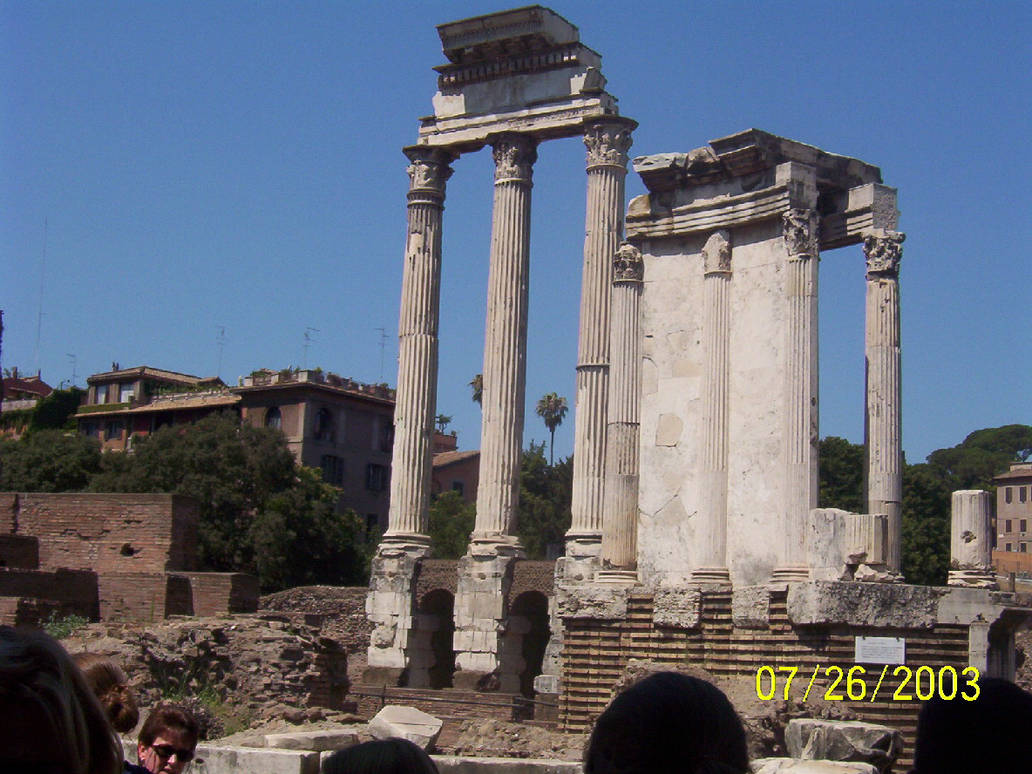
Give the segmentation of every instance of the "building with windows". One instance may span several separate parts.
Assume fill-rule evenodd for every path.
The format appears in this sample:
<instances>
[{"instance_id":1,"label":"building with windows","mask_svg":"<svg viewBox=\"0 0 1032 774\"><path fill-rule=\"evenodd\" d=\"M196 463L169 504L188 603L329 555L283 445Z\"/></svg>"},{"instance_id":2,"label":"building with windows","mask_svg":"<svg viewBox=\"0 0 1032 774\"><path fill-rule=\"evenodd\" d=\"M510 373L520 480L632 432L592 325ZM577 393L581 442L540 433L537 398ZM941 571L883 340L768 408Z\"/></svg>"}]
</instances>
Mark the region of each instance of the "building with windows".
<instances>
[{"instance_id":1,"label":"building with windows","mask_svg":"<svg viewBox=\"0 0 1032 774\"><path fill-rule=\"evenodd\" d=\"M53 392L53 388L42 380L39 373L27 376L21 375L16 367L11 369L10 376L3 377L0 387L0 399L2 403L0 414L4 419L0 422L0 435L17 438L23 434L28 425L32 411L40 399L45 398Z\"/></svg>"},{"instance_id":2,"label":"building with windows","mask_svg":"<svg viewBox=\"0 0 1032 774\"><path fill-rule=\"evenodd\" d=\"M275 370L263 369L243 378L240 385L229 391L240 399L241 418L253 425L280 428L299 463L322 470L324 480L341 489L340 506L351 508L364 518L368 530L382 532L386 529L393 430L394 391L385 385L369 385L318 370Z\"/></svg>"},{"instance_id":3,"label":"building with windows","mask_svg":"<svg viewBox=\"0 0 1032 774\"><path fill-rule=\"evenodd\" d=\"M1010 470L994 478L997 488L996 524L997 528L997 551L1032 554L1032 462L1011 463Z\"/></svg>"}]
</instances>

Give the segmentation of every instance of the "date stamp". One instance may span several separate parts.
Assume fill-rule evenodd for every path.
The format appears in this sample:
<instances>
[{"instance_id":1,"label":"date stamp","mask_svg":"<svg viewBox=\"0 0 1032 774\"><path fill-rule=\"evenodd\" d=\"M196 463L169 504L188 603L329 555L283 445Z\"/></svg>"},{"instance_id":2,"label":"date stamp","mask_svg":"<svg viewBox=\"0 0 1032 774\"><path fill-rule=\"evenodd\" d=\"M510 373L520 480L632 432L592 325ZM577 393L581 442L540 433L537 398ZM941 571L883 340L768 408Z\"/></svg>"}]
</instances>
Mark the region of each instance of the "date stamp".
<instances>
[{"instance_id":1,"label":"date stamp","mask_svg":"<svg viewBox=\"0 0 1032 774\"><path fill-rule=\"evenodd\" d=\"M978 668L971 666L958 670L952 666L944 666L937 669L930 666L920 666L915 669L904 665L885 665L881 670L855 665L846 668L836 665L815 665L802 694L802 702L808 701L812 695L819 696L823 687L823 699L830 701L874 702L880 693L892 701L927 701L937 695L944 700L962 699L968 701L975 701L980 693ZM755 675L756 693L761 701L770 701L779 696L785 700L791 699L794 685L797 696L806 677L796 680L800 668L793 666L773 666L765 665L758 668ZM830 684L816 686L818 693L812 694L817 682L822 676ZM889 684L882 687L888 676Z\"/></svg>"}]
</instances>

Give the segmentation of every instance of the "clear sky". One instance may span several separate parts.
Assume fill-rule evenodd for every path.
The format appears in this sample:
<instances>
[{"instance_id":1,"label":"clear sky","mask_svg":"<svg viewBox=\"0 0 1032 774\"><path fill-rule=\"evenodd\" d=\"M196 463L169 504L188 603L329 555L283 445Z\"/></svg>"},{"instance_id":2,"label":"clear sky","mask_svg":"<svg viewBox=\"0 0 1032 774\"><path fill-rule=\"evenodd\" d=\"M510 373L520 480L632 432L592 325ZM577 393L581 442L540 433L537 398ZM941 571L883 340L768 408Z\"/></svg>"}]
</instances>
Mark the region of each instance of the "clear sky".
<instances>
[{"instance_id":1,"label":"clear sky","mask_svg":"<svg viewBox=\"0 0 1032 774\"><path fill-rule=\"evenodd\" d=\"M506 2L12 2L0 0L0 305L4 310L3 366L35 370L55 386L111 367L145 365L235 380L259 367L317 366L365 381L395 381L407 177L401 148L416 141L417 117L429 113L442 53L434 25L513 6ZM624 114L640 121L631 155L688 150L752 126L881 166L885 183L898 188L905 242L902 275L904 449L912 463L979 428L1032 420L1029 312L1032 296L1029 140L1032 136L1032 2L651 2L555 0L550 6L580 27L582 41L603 55L603 70ZM573 398L585 195L584 146L574 139L543 144L535 167L526 440L548 437L533 405L547 391ZM457 160L445 211L439 412L453 416L461 449L479 446L479 412L466 385L481 370L493 169L486 151ZM863 441L863 263L859 247L826 253L821 267L821 433ZM556 438L558 456L572 452L573 407ZM628 198L645 190L631 172Z\"/></svg>"}]
</instances>

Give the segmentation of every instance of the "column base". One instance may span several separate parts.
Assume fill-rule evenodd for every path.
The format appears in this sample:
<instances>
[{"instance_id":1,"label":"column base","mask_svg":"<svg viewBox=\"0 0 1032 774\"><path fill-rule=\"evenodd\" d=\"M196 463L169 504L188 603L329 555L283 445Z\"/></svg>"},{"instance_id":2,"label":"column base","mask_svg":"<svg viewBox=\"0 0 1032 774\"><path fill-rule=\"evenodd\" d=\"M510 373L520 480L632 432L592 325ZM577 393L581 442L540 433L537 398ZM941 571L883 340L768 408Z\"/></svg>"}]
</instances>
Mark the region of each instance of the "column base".
<instances>
[{"instance_id":1,"label":"column base","mask_svg":"<svg viewBox=\"0 0 1032 774\"><path fill-rule=\"evenodd\" d=\"M792 582L804 582L810 580L810 570L808 566L804 565L788 565L775 568L772 573L771 581L775 583Z\"/></svg>"},{"instance_id":2,"label":"column base","mask_svg":"<svg viewBox=\"0 0 1032 774\"><path fill-rule=\"evenodd\" d=\"M729 571L727 567L699 567L692 571L690 577L690 582L709 585L713 584L731 586L731 581Z\"/></svg>"},{"instance_id":3,"label":"column base","mask_svg":"<svg viewBox=\"0 0 1032 774\"><path fill-rule=\"evenodd\" d=\"M602 584L629 585L634 585L640 583L637 570L618 569L608 568L599 570L595 575L594 582Z\"/></svg>"},{"instance_id":4,"label":"column base","mask_svg":"<svg viewBox=\"0 0 1032 774\"><path fill-rule=\"evenodd\" d=\"M948 573L947 585L952 586L972 588L979 588L991 590L999 590L999 585L995 573L991 571L968 569L960 569L954 570L950 569Z\"/></svg>"},{"instance_id":5,"label":"column base","mask_svg":"<svg viewBox=\"0 0 1032 774\"><path fill-rule=\"evenodd\" d=\"M421 533L385 533L381 538L376 555L389 558L395 558L404 554L419 558L423 558L429 554L431 540L429 536Z\"/></svg>"},{"instance_id":6,"label":"column base","mask_svg":"<svg viewBox=\"0 0 1032 774\"><path fill-rule=\"evenodd\" d=\"M526 555L518 537L501 533L472 533L466 556L472 556L480 558L488 557L521 558Z\"/></svg>"}]
</instances>

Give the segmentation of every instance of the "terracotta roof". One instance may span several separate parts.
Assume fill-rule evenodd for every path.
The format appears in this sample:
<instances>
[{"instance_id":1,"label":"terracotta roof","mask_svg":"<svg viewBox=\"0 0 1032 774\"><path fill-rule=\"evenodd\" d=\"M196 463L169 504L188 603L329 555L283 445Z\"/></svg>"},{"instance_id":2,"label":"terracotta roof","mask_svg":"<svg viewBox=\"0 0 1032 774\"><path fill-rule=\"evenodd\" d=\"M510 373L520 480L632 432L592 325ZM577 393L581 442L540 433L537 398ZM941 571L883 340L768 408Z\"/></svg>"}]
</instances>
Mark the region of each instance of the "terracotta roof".
<instances>
[{"instance_id":1,"label":"terracotta roof","mask_svg":"<svg viewBox=\"0 0 1032 774\"><path fill-rule=\"evenodd\" d=\"M5 377L2 381L3 396L7 397L20 392L45 397L53 392L53 388L44 382L38 377L23 378L21 377Z\"/></svg>"},{"instance_id":2,"label":"terracotta roof","mask_svg":"<svg viewBox=\"0 0 1032 774\"><path fill-rule=\"evenodd\" d=\"M480 456L479 450L468 450L466 451L451 451L443 452L433 455L432 460L432 467L437 468L447 466L464 460Z\"/></svg>"},{"instance_id":3,"label":"terracotta roof","mask_svg":"<svg viewBox=\"0 0 1032 774\"><path fill-rule=\"evenodd\" d=\"M1023 463L1019 464L1015 463L1010 470L1004 473L998 475L993 479L997 481L1003 480L1024 479L1032 479L1032 463Z\"/></svg>"}]
</instances>

